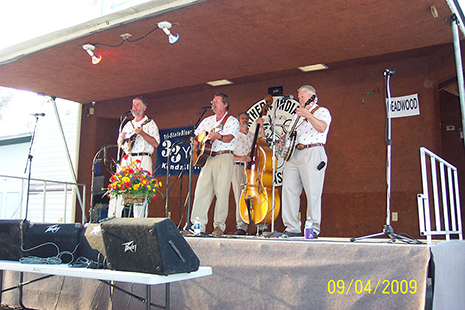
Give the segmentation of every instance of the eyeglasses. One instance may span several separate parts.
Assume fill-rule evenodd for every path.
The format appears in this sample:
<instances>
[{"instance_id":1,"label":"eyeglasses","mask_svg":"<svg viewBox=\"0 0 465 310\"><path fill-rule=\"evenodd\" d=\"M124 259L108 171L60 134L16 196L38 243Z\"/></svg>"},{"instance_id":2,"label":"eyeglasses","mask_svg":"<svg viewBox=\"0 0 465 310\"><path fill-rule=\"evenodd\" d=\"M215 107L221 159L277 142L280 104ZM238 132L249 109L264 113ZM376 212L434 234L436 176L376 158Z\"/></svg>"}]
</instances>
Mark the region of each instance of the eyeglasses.
<instances>
[{"instance_id":1,"label":"eyeglasses","mask_svg":"<svg viewBox=\"0 0 465 310\"><path fill-rule=\"evenodd\" d=\"M211 104L216 103L222 103L222 101L220 100L214 100L216 101L211 101Z\"/></svg>"}]
</instances>

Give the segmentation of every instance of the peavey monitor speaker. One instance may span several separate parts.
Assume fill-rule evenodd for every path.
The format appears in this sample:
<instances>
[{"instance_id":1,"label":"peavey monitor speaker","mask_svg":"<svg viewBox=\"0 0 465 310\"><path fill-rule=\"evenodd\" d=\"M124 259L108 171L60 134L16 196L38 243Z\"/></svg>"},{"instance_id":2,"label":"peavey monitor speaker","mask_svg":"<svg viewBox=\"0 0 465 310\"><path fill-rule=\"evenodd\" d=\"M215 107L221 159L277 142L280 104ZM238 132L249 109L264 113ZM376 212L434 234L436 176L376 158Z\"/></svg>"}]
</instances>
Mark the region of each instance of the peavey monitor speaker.
<instances>
[{"instance_id":1,"label":"peavey monitor speaker","mask_svg":"<svg viewBox=\"0 0 465 310\"><path fill-rule=\"evenodd\" d=\"M100 236L94 227L86 237L90 246L97 250L105 256L107 266L111 269L121 271L141 272L154 274L165 275L180 273L186 273L198 270L199 266L199 259L171 220L166 218L143 218L139 219L127 218L115 218L101 223L101 229ZM103 241L103 249L101 244L100 237Z\"/></svg>"},{"instance_id":2,"label":"peavey monitor speaker","mask_svg":"<svg viewBox=\"0 0 465 310\"><path fill-rule=\"evenodd\" d=\"M103 238L101 234L101 228L100 224L96 223L85 223L81 233L80 242L78 250L78 258L80 258L80 261L87 261L90 267L99 269L101 268L105 268L105 258L103 254L104 252ZM86 260L81 260L84 258Z\"/></svg>"},{"instance_id":3,"label":"peavey monitor speaker","mask_svg":"<svg viewBox=\"0 0 465 310\"><path fill-rule=\"evenodd\" d=\"M18 261L23 255L21 247L24 242L25 235L27 230L29 226L29 222L26 220L12 220L9 219L5 220L0 220L0 260L11 260Z\"/></svg>"},{"instance_id":4,"label":"peavey monitor speaker","mask_svg":"<svg viewBox=\"0 0 465 310\"><path fill-rule=\"evenodd\" d=\"M43 258L49 258L56 257L60 258L63 263L70 263L76 258L77 250L79 244L82 225L79 223L74 223L66 224L62 223L58 224L31 223L26 233L25 244L23 248L25 255L29 257L32 256Z\"/></svg>"}]
</instances>

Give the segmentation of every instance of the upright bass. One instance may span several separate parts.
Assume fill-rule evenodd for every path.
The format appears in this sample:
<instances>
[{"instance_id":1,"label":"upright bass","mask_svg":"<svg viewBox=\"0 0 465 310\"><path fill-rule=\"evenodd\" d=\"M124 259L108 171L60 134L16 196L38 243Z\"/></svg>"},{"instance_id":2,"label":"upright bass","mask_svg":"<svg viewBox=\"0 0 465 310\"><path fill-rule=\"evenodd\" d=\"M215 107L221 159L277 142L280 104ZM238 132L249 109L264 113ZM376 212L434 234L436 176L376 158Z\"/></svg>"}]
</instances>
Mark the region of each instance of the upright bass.
<instances>
[{"instance_id":1,"label":"upright bass","mask_svg":"<svg viewBox=\"0 0 465 310\"><path fill-rule=\"evenodd\" d=\"M272 169L273 161L272 151L265 140L258 138L261 124L257 124L250 154L251 161L246 164L246 173L247 179L241 194L240 207L240 214L243 221L249 224L270 224L272 220L276 220L280 207L280 201L278 191L275 187L275 197L274 216L272 219L273 209L272 199L273 173ZM265 114L270 107L273 101L272 95L265 97L266 104L263 106L261 116Z\"/></svg>"}]
</instances>

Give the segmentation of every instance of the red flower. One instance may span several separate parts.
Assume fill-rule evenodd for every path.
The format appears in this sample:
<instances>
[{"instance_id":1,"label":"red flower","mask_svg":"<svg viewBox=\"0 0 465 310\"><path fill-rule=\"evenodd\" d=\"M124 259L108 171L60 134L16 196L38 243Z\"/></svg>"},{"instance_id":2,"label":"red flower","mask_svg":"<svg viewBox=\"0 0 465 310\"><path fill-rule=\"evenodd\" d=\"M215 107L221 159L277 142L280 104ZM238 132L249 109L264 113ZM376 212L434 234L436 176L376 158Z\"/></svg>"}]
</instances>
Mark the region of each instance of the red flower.
<instances>
[{"instance_id":1,"label":"red flower","mask_svg":"<svg viewBox=\"0 0 465 310\"><path fill-rule=\"evenodd\" d=\"M127 160L129 156L128 154L125 154L123 157L124 160Z\"/></svg>"},{"instance_id":2,"label":"red flower","mask_svg":"<svg viewBox=\"0 0 465 310\"><path fill-rule=\"evenodd\" d=\"M140 164L141 162L141 160L137 159L136 158L135 162Z\"/></svg>"},{"instance_id":3,"label":"red flower","mask_svg":"<svg viewBox=\"0 0 465 310\"><path fill-rule=\"evenodd\" d=\"M153 196L152 200L157 200L159 198L157 196Z\"/></svg>"}]
</instances>

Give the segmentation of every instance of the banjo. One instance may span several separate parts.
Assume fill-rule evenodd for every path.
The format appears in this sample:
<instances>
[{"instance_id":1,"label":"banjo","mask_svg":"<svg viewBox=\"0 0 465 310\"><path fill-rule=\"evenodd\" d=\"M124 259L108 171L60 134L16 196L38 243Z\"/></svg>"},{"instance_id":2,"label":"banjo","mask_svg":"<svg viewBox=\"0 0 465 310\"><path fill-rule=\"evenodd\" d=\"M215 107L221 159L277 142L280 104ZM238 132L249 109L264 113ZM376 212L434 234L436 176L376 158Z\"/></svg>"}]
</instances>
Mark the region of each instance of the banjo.
<instances>
[{"instance_id":1,"label":"banjo","mask_svg":"<svg viewBox=\"0 0 465 310\"><path fill-rule=\"evenodd\" d=\"M291 159L294 152L296 146L297 134L296 130L297 126L298 123L301 117L299 115L292 124L289 132L284 141L284 148L282 149L281 156L285 159L283 160L288 161ZM304 106L304 108L310 104L311 102L317 103L317 99L316 94L313 94L307 101ZM312 115L319 107L316 107L315 109L311 111Z\"/></svg>"}]
</instances>

